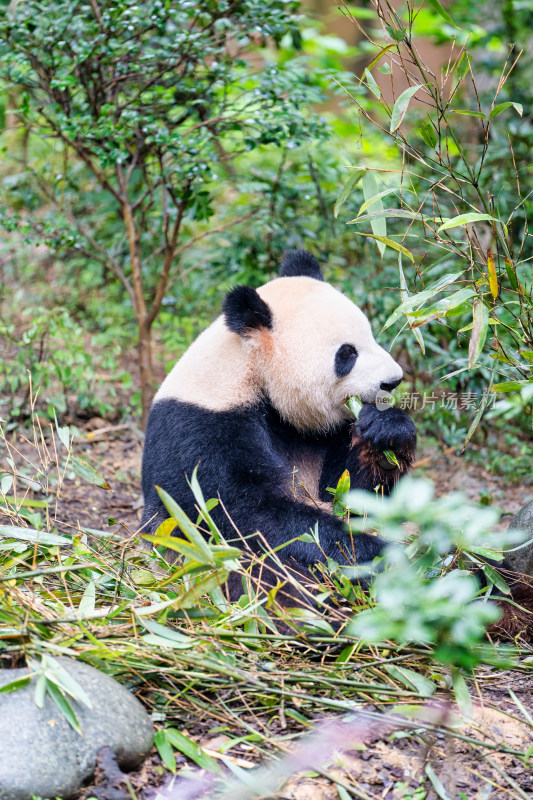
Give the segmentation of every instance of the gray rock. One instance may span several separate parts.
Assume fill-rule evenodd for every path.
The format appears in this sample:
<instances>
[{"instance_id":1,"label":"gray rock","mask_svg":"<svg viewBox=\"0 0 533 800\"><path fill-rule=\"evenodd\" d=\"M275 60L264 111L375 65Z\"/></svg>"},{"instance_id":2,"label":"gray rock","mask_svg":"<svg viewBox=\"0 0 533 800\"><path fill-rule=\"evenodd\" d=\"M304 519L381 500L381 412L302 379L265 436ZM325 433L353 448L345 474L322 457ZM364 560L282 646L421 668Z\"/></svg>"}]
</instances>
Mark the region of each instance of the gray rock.
<instances>
[{"instance_id":1,"label":"gray rock","mask_svg":"<svg viewBox=\"0 0 533 800\"><path fill-rule=\"evenodd\" d=\"M513 572L522 574L533 577L533 541L525 546L506 554L503 564L505 568ZM524 530L529 534L528 538L533 540L533 500L523 507L511 520L509 524L509 530Z\"/></svg>"},{"instance_id":2,"label":"gray rock","mask_svg":"<svg viewBox=\"0 0 533 800\"><path fill-rule=\"evenodd\" d=\"M39 709L35 703L35 679L28 685L6 694L0 694L0 800L30 800L32 794L47 798L69 798L94 771L97 751L107 744L115 752L119 765L127 769L138 765L151 747L153 739L153 730L150 718L140 702L126 689L110 677L88 665L68 658L56 659L83 689L91 701L92 708L68 698L82 730L82 736L70 726L52 698L47 694L43 708ZM28 669L0 669L0 687L28 674Z\"/></svg>"}]
</instances>

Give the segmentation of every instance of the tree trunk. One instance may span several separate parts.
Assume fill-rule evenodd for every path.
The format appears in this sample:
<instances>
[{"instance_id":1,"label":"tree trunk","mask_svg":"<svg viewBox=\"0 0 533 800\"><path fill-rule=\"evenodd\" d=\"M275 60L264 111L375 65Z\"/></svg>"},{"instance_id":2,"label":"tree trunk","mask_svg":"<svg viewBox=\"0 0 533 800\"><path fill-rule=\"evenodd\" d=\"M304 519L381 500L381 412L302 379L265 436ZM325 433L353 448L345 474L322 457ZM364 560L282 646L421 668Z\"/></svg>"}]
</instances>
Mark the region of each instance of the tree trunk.
<instances>
[{"instance_id":1,"label":"tree trunk","mask_svg":"<svg viewBox=\"0 0 533 800\"><path fill-rule=\"evenodd\" d=\"M141 386L142 423L143 429L145 429L151 404L154 396L154 385L152 363L151 325L148 320L144 319L139 322L138 345L140 382Z\"/></svg>"}]
</instances>

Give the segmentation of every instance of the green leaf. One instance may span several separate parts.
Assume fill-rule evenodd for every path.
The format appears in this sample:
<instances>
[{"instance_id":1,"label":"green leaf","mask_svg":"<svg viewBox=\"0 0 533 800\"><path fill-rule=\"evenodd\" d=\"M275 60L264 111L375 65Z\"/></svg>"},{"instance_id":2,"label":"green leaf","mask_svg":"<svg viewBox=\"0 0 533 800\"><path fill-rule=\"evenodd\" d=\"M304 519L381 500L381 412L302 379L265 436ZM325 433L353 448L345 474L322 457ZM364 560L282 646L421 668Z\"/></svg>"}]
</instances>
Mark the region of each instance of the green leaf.
<instances>
[{"instance_id":1,"label":"green leaf","mask_svg":"<svg viewBox=\"0 0 533 800\"><path fill-rule=\"evenodd\" d=\"M398 193L398 187L392 187L371 196L369 200L364 202L359 209L357 216L358 218L372 205L380 199L393 193Z\"/></svg>"},{"instance_id":2,"label":"green leaf","mask_svg":"<svg viewBox=\"0 0 533 800\"><path fill-rule=\"evenodd\" d=\"M464 50L456 63L453 73L452 95L468 73L470 68L470 55Z\"/></svg>"},{"instance_id":3,"label":"green leaf","mask_svg":"<svg viewBox=\"0 0 533 800\"><path fill-rule=\"evenodd\" d=\"M155 487L158 493L167 510L172 517L177 522L179 527L191 542L202 554L205 563L214 565L214 559L210 548L203 536L177 503L173 499L169 494L159 487Z\"/></svg>"},{"instance_id":4,"label":"green leaf","mask_svg":"<svg viewBox=\"0 0 533 800\"><path fill-rule=\"evenodd\" d=\"M468 552L472 551L471 552L481 556L484 558L487 558L498 561L502 561L504 557L503 553L482 547L470 546Z\"/></svg>"},{"instance_id":5,"label":"green leaf","mask_svg":"<svg viewBox=\"0 0 533 800\"><path fill-rule=\"evenodd\" d=\"M340 209L348 198L355 187L365 175L367 171L366 169L358 169L353 172L344 185L334 206L334 217L337 218Z\"/></svg>"},{"instance_id":6,"label":"green leaf","mask_svg":"<svg viewBox=\"0 0 533 800\"><path fill-rule=\"evenodd\" d=\"M469 690L465 680L462 674L457 667L451 667L452 683L457 704L465 719L472 720L473 716L473 705Z\"/></svg>"},{"instance_id":7,"label":"green leaf","mask_svg":"<svg viewBox=\"0 0 533 800\"><path fill-rule=\"evenodd\" d=\"M428 0L430 6L439 14L440 14L443 19L454 27L459 28L453 21L446 9L442 6L438 0Z\"/></svg>"},{"instance_id":8,"label":"green leaf","mask_svg":"<svg viewBox=\"0 0 533 800\"><path fill-rule=\"evenodd\" d=\"M373 172L369 170L363 178L362 185L365 202L369 202L373 200L375 203L377 212L381 212L384 208L381 199L377 198L378 193L378 184L375 176ZM373 218L370 222L372 231L375 236L386 236L387 232L386 218ZM382 257L386 248L384 245L379 239L378 244L378 249Z\"/></svg>"},{"instance_id":9,"label":"green leaf","mask_svg":"<svg viewBox=\"0 0 533 800\"><path fill-rule=\"evenodd\" d=\"M86 586L78 607L78 612L81 618L82 617L90 615L94 612L95 608L96 588L95 583L92 579Z\"/></svg>"},{"instance_id":10,"label":"green leaf","mask_svg":"<svg viewBox=\"0 0 533 800\"><path fill-rule=\"evenodd\" d=\"M414 263L415 263L413 254L407 248L400 244L384 236L378 236L374 234L369 234L356 231L357 234L363 236L376 239L376 240L393 249L404 254Z\"/></svg>"},{"instance_id":11,"label":"green leaf","mask_svg":"<svg viewBox=\"0 0 533 800\"><path fill-rule=\"evenodd\" d=\"M429 763L425 764L425 772L437 795L440 800L451 800L450 796L447 793L442 783Z\"/></svg>"},{"instance_id":12,"label":"green leaf","mask_svg":"<svg viewBox=\"0 0 533 800\"><path fill-rule=\"evenodd\" d=\"M180 732L173 728L166 728L166 734L167 738L174 747L203 769L218 774L222 774L222 769L215 759L205 753L196 743L192 741Z\"/></svg>"},{"instance_id":13,"label":"green leaf","mask_svg":"<svg viewBox=\"0 0 533 800\"><path fill-rule=\"evenodd\" d=\"M385 219L397 217L395 218L421 219L420 214L412 211L409 211L405 209L383 208L382 210L359 216L347 222L347 224L357 224L369 220L372 224L372 220L376 220L381 217ZM369 202L364 204L367 206L372 205L375 199L377 200L377 196Z\"/></svg>"},{"instance_id":14,"label":"green leaf","mask_svg":"<svg viewBox=\"0 0 533 800\"><path fill-rule=\"evenodd\" d=\"M350 659L353 654L357 649L358 645L354 643L346 646L337 657L335 660L336 663L347 663Z\"/></svg>"},{"instance_id":15,"label":"green leaf","mask_svg":"<svg viewBox=\"0 0 533 800\"><path fill-rule=\"evenodd\" d=\"M475 298L473 306L473 316L472 331L469 346L469 368L471 369L476 364L485 342L488 329L489 311L487 307L480 298Z\"/></svg>"},{"instance_id":16,"label":"green leaf","mask_svg":"<svg viewBox=\"0 0 533 800\"><path fill-rule=\"evenodd\" d=\"M388 462L398 467L400 466L399 462L394 452L390 450L385 450L384 449L383 454Z\"/></svg>"},{"instance_id":17,"label":"green leaf","mask_svg":"<svg viewBox=\"0 0 533 800\"><path fill-rule=\"evenodd\" d=\"M447 273L421 292L412 295L398 307L395 310L387 320L382 328L382 332L399 319L404 314L406 315L414 309L422 305L444 287L454 282L462 276L462 272L457 272L453 273Z\"/></svg>"},{"instance_id":18,"label":"green leaf","mask_svg":"<svg viewBox=\"0 0 533 800\"><path fill-rule=\"evenodd\" d=\"M454 227L470 224L481 221L493 221L502 224L500 220L486 213L470 212L447 220L438 228L438 232L450 229Z\"/></svg>"},{"instance_id":19,"label":"green leaf","mask_svg":"<svg viewBox=\"0 0 533 800\"><path fill-rule=\"evenodd\" d=\"M452 310L458 307L476 294L474 290L470 288L464 288L456 292L443 298L429 308L423 311L413 311L412 314L416 315L416 319L412 322L411 327L415 328L446 315Z\"/></svg>"},{"instance_id":20,"label":"green leaf","mask_svg":"<svg viewBox=\"0 0 533 800\"><path fill-rule=\"evenodd\" d=\"M466 109L453 109L453 113L474 117L482 119L487 119L486 115L479 111L474 111Z\"/></svg>"},{"instance_id":21,"label":"green leaf","mask_svg":"<svg viewBox=\"0 0 533 800\"><path fill-rule=\"evenodd\" d=\"M523 106L519 103L508 101L495 106L490 112L489 115L489 120L494 118L512 106L517 112L521 117L523 114Z\"/></svg>"},{"instance_id":22,"label":"green leaf","mask_svg":"<svg viewBox=\"0 0 533 800\"><path fill-rule=\"evenodd\" d=\"M388 25L386 27L387 31L391 37L398 43L404 41L407 34L407 29L397 29L392 26Z\"/></svg>"},{"instance_id":23,"label":"green leaf","mask_svg":"<svg viewBox=\"0 0 533 800\"><path fill-rule=\"evenodd\" d=\"M0 693L9 693L17 690L26 686L30 683L31 679L29 675L26 675L9 682L0 687Z\"/></svg>"},{"instance_id":24,"label":"green leaf","mask_svg":"<svg viewBox=\"0 0 533 800\"><path fill-rule=\"evenodd\" d=\"M518 283L516 275L516 270L512 263L511 259L505 258L505 265L508 278L512 289L516 291L518 288Z\"/></svg>"},{"instance_id":25,"label":"green leaf","mask_svg":"<svg viewBox=\"0 0 533 800\"><path fill-rule=\"evenodd\" d=\"M159 755L167 769L168 769L172 772L176 772L176 761L172 747L167 737L165 729L159 729L154 736L154 742L158 751Z\"/></svg>"},{"instance_id":26,"label":"green leaf","mask_svg":"<svg viewBox=\"0 0 533 800\"><path fill-rule=\"evenodd\" d=\"M72 538L33 529L0 525L0 537L6 537L13 538L35 544L49 546L59 546L72 545Z\"/></svg>"},{"instance_id":27,"label":"green leaf","mask_svg":"<svg viewBox=\"0 0 533 800\"><path fill-rule=\"evenodd\" d=\"M344 787L339 784L335 784L336 786L338 796L339 800L351 800L352 797Z\"/></svg>"},{"instance_id":28,"label":"green leaf","mask_svg":"<svg viewBox=\"0 0 533 800\"><path fill-rule=\"evenodd\" d=\"M510 381L512 382L504 382L492 385L492 390L500 393L505 393L513 391L521 391L525 384L527 386L527 382ZM0 535L1 533L1 527L0 529Z\"/></svg>"},{"instance_id":29,"label":"green leaf","mask_svg":"<svg viewBox=\"0 0 533 800\"><path fill-rule=\"evenodd\" d=\"M403 269L401 252L398 255L398 263L400 283L400 289L402 302L407 302L409 298L409 294ZM411 328L411 321L409 317L406 317L410 328L421 349L422 352L425 356L425 345L421 331L417 328Z\"/></svg>"},{"instance_id":30,"label":"green leaf","mask_svg":"<svg viewBox=\"0 0 533 800\"><path fill-rule=\"evenodd\" d=\"M57 420L55 409L54 410L54 418L56 430L59 438L62 443L68 452L70 446L70 432L68 426L60 427Z\"/></svg>"},{"instance_id":31,"label":"green leaf","mask_svg":"<svg viewBox=\"0 0 533 800\"><path fill-rule=\"evenodd\" d=\"M46 687L47 691L71 727L80 734L82 734L82 730L75 714L69 702L56 684L49 680L46 680Z\"/></svg>"},{"instance_id":32,"label":"green leaf","mask_svg":"<svg viewBox=\"0 0 533 800\"><path fill-rule=\"evenodd\" d=\"M411 99L415 95L418 90L422 88L425 84L412 86L402 92L395 102L392 112L390 126L390 131L391 133L397 130L401 124L403 120Z\"/></svg>"},{"instance_id":33,"label":"green leaf","mask_svg":"<svg viewBox=\"0 0 533 800\"><path fill-rule=\"evenodd\" d=\"M380 52L368 65L366 69L371 70L387 52L396 47L396 44L390 44L383 48Z\"/></svg>"},{"instance_id":34,"label":"green leaf","mask_svg":"<svg viewBox=\"0 0 533 800\"><path fill-rule=\"evenodd\" d=\"M381 96L381 90L368 68L366 68L364 73L369 90L373 93L375 97L380 98Z\"/></svg>"},{"instance_id":35,"label":"green leaf","mask_svg":"<svg viewBox=\"0 0 533 800\"><path fill-rule=\"evenodd\" d=\"M358 419L360 413L363 407L363 404L361 400L357 395L352 395L347 401L348 407L356 419Z\"/></svg>"},{"instance_id":36,"label":"green leaf","mask_svg":"<svg viewBox=\"0 0 533 800\"><path fill-rule=\"evenodd\" d=\"M111 487L107 481L86 461L76 456L72 455L70 460L76 473L86 481L91 484L107 490L111 490Z\"/></svg>"},{"instance_id":37,"label":"green leaf","mask_svg":"<svg viewBox=\"0 0 533 800\"><path fill-rule=\"evenodd\" d=\"M430 148L435 149L437 142L437 138L435 130L431 121L428 119L421 123L421 124L418 128L418 132L423 140Z\"/></svg>"},{"instance_id":38,"label":"green leaf","mask_svg":"<svg viewBox=\"0 0 533 800\"><path fill-rule=\"evenodd\" d=\"M394 665L385 665L385 670L394 678L399 681L410 689L415 689L417 693L425 697L431 697L437 688L434 682L417 672L407 668Z\"/></svg>"},{"instance_id":39,"label":"green leaf","mask_svg":"<svg viewBox=\"0 0 533 800\"><path fill-rule=\"evenodd\" d=\"M488 580L498 589L505 594L508 595L511 593L510 589L508 585L495 568L488 564L484 564L482 568L483 571Z\"/></svg>"}]
</instances>

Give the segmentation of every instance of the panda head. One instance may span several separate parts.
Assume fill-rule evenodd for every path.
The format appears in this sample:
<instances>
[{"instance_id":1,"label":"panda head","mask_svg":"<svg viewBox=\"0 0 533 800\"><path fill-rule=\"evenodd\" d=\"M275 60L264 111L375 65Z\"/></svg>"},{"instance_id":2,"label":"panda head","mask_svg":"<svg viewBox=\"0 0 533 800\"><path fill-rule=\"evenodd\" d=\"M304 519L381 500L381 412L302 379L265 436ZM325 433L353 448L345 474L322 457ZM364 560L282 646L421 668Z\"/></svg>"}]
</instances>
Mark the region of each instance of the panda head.
<instances>
[{"instance_id":1,"label":"panda head","mask_svg":"<svg viewBox=\"0 0 533 800\"><path fill-rule=\"evenodd\" d=\"M323 431L333 428L351 415L344 404L351 395L358 395L363 402L374 403L380 391L392 391L402 380L402 369L384 349L374 340L368 320L361 310L344 295L323 281L321 269L315 258L304 251L293 251L286 254L281 266L281 276L256 290L246 286L238 286L227 295L223 308L224 322L231 332L240 338L243 354L251 366L249 380L253 381L256 391L266 397L285 420L301 431Z\"/></svg>"}]
</instances>

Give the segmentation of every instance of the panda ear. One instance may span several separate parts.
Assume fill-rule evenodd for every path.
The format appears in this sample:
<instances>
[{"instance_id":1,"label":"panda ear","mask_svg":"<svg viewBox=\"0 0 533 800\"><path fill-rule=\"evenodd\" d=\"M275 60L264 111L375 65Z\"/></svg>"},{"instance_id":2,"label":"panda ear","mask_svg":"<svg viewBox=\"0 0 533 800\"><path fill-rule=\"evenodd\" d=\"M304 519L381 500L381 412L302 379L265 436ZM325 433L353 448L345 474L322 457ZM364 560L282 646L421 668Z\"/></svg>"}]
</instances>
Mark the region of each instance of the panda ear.
<instances>
[{"instance_id":1,"label":"panda ear","mask_svg":"<svg viewBox=\"0 0 533 800\"><path fill-rule=\"evenodd\" d=\"M272 329L272 314L270 308L261 298L254 288L247 286L237 286L226 296L223 306L223 313L226 319L226 323L230 330L242 336L248 335L252 330L262 328Z\"/></svg>"},{"instance_id":2,"label":"panda ear","mask_svg":"<svg viewBox=\"0 0 533 800\"><path fill-rule=\"evenodd\" d=\"M313 255L304 250L292 250L285 253L281 264L280 277L292 277L301 276L310 277L323 282L323 274L319 263Z\"/></svg>"}]
</instances>

